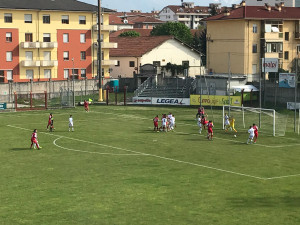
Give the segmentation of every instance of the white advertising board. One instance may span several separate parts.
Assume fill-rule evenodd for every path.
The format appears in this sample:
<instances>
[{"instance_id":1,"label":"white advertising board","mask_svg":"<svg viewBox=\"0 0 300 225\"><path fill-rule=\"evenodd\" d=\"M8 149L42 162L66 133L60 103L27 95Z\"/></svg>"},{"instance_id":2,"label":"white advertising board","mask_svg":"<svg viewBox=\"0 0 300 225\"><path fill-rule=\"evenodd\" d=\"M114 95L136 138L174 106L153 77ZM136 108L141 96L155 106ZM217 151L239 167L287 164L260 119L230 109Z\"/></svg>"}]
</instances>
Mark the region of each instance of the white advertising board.
<instances>
[{"instance_id":1,"label":"white advertising board","mask_svg":"<svg viewBox=\"0 0 300 225\"><path fill-rule=\"evenodd\" d=\"M136 104L152 104L152 98L150 97L133 97L133 103Z\"/></svg>"},{"instance_id":2,"label":"white advertising board","mask_svg":"<svg viewBox=\"0 0 300 225\"><path fill-rule=\"evenodd\" d=\"M159 105L190 105L190 98L152 98L152 104Z\"/></svg>"},{"instance_id":3,"label":"white advertising board","mask_svg":"<svg viewBox=\"0 0 300 225\"><path fill-rule=\"evenodd\" d=\"M295 108L295 102L287 102L287 109L292 110L294 110ZM296 103L296 109L299 109L300 109L300 103Z\"/></svg>"},{"instance_id":4,"label":"white advertising board","mask_svg":"<svg viewBox=\"0 0 300 225\"><path fill-rule=\"evenodd\" d=\"M278 72L278 59L276 58L262 58L261 61L262 61L261 66L262 64L262 72Z\"/></svg>"}]
</instances>

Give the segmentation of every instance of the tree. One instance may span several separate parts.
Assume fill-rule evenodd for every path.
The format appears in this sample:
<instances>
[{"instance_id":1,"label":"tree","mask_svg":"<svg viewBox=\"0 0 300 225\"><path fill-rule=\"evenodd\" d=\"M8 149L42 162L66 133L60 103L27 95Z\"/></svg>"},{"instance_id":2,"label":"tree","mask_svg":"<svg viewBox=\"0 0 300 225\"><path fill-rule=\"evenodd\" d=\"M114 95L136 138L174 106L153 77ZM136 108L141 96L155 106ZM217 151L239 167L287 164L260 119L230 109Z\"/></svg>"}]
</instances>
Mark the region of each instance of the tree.
<instances>
[{"instance_id":1,"label":"tree","mask_svg":"<svg viewBox=\"0 0 300 225\"><path fill-rule=\"evenodd\" d=\"M212 4L210 8L210 15L213 16L218 14L217 7L217 5L213 4Z\"/></svg>"},{"instance_id":2,"label":"tree","mask_svg":"<svg viewBox=\"0 0 300 225\"><path fill-rule=\"evenodd\" d=\"M122 33L118 36L121 37L139 37L140 35L141 34L135 31L127 31Z\"/></svg>"},{"instance_id":3,"label":"tree","mask_svg":"<svg viewBox=\"0 0 300 225\"><path fill-rule=\"evenodd\" d=\"M196 49L201 53L202 57L201 57L203 65L205 66L206 64L206 54L207 44L206 39L207 31L208 30L204 29L200 31L195 33L191 46L195 49Z\"/></svg>"},{"instance_id":4,"label":"tree","mask_svg":"<svg viewBox=\"0 0 300 225\"><path fill-rule=\"evenodd\" d=\"M167 71L171 71L172 76L174 76L178 74L183 74L185 69L188 69L189 67L189 66L185 64L183 65L181 65L173 64L169 62L169 63L166 64L166 66L162 66L163 71L165 69Z\"/></svg>"},{"instance_id":5,"label":"tree","mask_svg":"<svg viewBox=\"0 0 300 225\"><path fill-rule=\"evenodd\" d=\"M192 40L193 38L189 28L185 25L181 23L177 22L168 22L157 26L151 31L151 35L153 36L172 35L182 41L186 44L190 45L192 42Z\"/></svg>"}]
</instances>

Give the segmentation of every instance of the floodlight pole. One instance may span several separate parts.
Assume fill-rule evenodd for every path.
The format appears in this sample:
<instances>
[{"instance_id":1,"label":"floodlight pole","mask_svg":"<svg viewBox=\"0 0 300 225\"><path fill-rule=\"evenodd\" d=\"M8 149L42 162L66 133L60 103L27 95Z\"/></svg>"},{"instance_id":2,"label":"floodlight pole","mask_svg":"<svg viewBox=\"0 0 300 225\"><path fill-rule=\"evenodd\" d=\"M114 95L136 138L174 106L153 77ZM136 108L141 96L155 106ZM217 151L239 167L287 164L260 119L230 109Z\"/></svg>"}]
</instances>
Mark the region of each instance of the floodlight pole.
<instances>
[{"instance_id":1,"label":"floodlight pole","mask_svg":"<svg viewBox=\"0 0 300 225\"><path fill-rule=\"evenodd\" d=\"M230 108L231 104L230 99L230 93L231 83L230 85L231 81L231 71L230 56L230 52L228 52L228 100L229 110L228 114L230 117Z\"/></svg>"},{"instance_id":2,"label":"floodlight pole","mask_svg":"<svg viewBox=\"0 0 300 225\"><path fill-rule=\"evenodd\" d=\"M202 107L202 80L201 76L202 76L201 68L202 64L201 53L201 51L199 55L200 57L200 107Z\"/></svg>"},{"instance_id":3,"label":"floodlight pole","mask_svg":"<svg viewBox=\"0 0 300 225\"><path fill-rule=\"evenodd\" d=\"M296 128L297 112L297 106L296 108L297 100L297 94L298 78L298 61L299 57L294 61L296 61L295 80L295 86L294 91L295 89L294 98L294 131L296 134ZM298 118L299 119L300 121L300 118Z\"/></svg>"},{"instance_id":4,"label":"floodlight pole","mask_svg":"<svg viewBox=\"0 0 300 225\"><path fill-rule=\"evenodd\" d=\"M99 96L98 101L102 102L103 101L102 90L103 85L102 68L102 63L101 54L102 50L101 45L101 0L98 0L98 25L97 23L98 31L97 40L98 44L97 57L97 73L99 81Z\"/></svg>"}]
</instances>

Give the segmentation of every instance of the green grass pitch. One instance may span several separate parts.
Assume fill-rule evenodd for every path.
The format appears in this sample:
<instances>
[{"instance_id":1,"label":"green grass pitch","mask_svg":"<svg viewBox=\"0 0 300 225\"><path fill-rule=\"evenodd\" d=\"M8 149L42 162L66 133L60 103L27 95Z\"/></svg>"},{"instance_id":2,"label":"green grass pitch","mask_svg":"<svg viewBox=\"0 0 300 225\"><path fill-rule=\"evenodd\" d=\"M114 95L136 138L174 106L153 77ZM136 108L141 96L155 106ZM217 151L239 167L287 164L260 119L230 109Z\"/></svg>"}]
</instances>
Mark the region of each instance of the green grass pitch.
<instances>
[{"instance_id":1,"label":"green grass pitch","mask_svg":"<svg viewBox=\"0 0 300 225\"><path fill-rule=\"evenodd\" d=\"M0 224L10 225L23 224L55 224L140 225L236 225L251 225L256 224L269 225L293 225L300 224L300 141L299 136L292 132L292 114L289 118L285 137L273 137L266 133L260 133L258 144L246 145L247 129L240 128L240 118L236 118L238 133L235 139L232 132L225 133L222 129L222 110L207 110L210 119L214 118L214 141L208 141L203 134L199 134L195 119L196 108L113 106L92 106L89 113L84 112L83 107L62 110L7 113L0 113L0 132L1 136L0 159L1 170L0 183ZM176 128L174 132L153 132L153 119L155 115L171 112L176 116ZM42 150L29 150L31 134L34 128L38 129L38 137ZM55 131L51 133L46 130L48 116L51 111L54 116ZM75 132L68 132L68 117L73 114Z\"/></svg>"}]
</instances>

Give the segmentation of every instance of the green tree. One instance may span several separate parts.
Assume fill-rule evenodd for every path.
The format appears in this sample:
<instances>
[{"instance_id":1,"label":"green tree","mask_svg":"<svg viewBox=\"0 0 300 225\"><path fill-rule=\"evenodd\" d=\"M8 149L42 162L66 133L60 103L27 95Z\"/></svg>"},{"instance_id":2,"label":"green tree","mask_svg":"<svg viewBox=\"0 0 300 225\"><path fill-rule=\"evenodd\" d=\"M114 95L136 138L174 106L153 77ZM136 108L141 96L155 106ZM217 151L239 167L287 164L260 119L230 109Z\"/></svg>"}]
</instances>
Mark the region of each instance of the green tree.
<instances>
[{"instance_id":1,"label":"green tree","mask_svg":"<svg viewBox=\"0 0 300 225\"><path fill-rule=\"evenodd\" d=\"M135 31L127 31L122 33L118 36L121 37L139 37L140 35L141 34Z\"/></svg>"},{"instance_id":2,"label":"green tree","mask_svg":"<svg viewBox=\"0 0 300 225\"><path fill-rule=\"evenodd\" d=\"M210 15L213 16L218 14L217 7L215 4L212 4L210 8Z\"/></svg>"},{"instance_id":3,"label":"green tree","mask_svg":"<svg viewBox=\"0 0 300 225\"><path fill-rule=\"evenodd\" d=\"M193 38L189 28L185 25L181 23L177 22L168 22L157 26L151 31L151 35L153 36L172 35L185 43L189 45L193 42L192 41Z\"/></svg>"},{"instance_id":4,"label":"green tree","mask_svg":"<svg viewBox=\"0 0 300 225\"><path fill-rule=\"evenodd\" d=\"M206 54L207 44L206 39L207 31L208 30L204 29L202 31L196 32L193 38L191 46L195 49L196 49L201 53L202 57L201 57L203 65L205 66L206 64Z\"/></svg>"}]
</instances>

